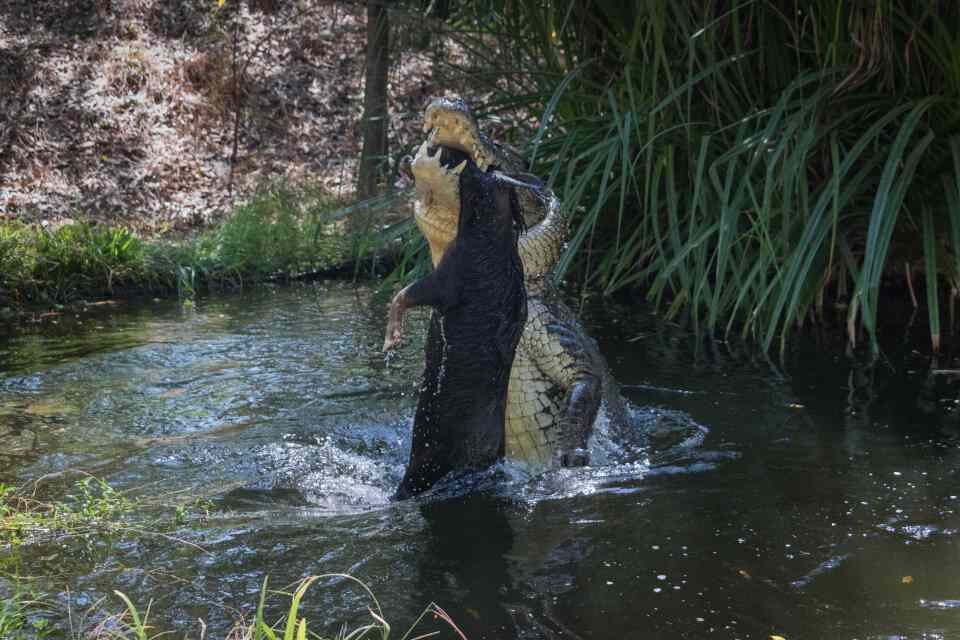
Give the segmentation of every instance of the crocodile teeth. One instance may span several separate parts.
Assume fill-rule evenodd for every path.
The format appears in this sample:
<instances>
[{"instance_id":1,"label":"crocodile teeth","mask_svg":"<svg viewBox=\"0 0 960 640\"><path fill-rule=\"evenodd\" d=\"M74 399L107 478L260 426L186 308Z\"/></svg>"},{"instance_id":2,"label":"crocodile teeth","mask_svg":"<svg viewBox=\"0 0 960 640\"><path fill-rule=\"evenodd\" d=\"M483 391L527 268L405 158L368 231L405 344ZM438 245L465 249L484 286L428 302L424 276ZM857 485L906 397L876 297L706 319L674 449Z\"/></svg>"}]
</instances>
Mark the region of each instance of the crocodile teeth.
<instances>
[{"instance_id":1,"label":"crocodile teeth","mask_svg":"<svg viewBox=\"0 0 960 640\"><path fill-rule=\"evenodd\" d=\"M429 143L426 139L422 144L418 151L417 155L422 156L429 157Z\"/></svg>"},{"instance_id":2,"label":"crocodile teeth","mask_svg":"<svg viewBox=\"0 0 960 640\"><path fill-rule=\"evenodd\" d=\"M461 174L467 164L466 159L458 165L452 169L450 173L457 175Z\"/></svg>"}]
</instances>

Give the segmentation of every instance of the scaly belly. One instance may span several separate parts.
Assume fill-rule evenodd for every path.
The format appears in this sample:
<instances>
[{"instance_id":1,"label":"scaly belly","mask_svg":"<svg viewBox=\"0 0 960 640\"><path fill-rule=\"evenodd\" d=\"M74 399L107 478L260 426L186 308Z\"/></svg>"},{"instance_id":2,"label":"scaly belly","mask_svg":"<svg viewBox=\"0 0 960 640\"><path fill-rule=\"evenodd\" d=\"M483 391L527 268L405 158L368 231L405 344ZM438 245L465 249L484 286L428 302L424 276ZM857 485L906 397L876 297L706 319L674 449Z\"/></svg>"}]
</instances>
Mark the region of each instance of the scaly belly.
<instances>
[{"instance_id":1,"label":"scaly belly","mask_svg":"<svg viewBox=\"0 0 960 640\"><path fill-rule=\"evenodd\" d=\"M446 248L456 238L458 223L458 214L455 210L452 214L449 209L435 206L424 206L418 202L415 206L414 216L416 225L427 240L430 248L432 263L436 267Z\"/></svg>"},{"instance_id":2,"label":"scaly belly","mask_svg":"<svg viewBox=\"0 0 960 640\"><path fill-rule=\"evenodd\" d=\"M562 413L562 391L544 376L525 353L522 338L511 371L506 412L505 453L508 458L520 460L536 466L547 467L553 466L553 458L560 445L559 417ZM525 332L531 327L528 322Z\"/></svg>"}]
</instances>

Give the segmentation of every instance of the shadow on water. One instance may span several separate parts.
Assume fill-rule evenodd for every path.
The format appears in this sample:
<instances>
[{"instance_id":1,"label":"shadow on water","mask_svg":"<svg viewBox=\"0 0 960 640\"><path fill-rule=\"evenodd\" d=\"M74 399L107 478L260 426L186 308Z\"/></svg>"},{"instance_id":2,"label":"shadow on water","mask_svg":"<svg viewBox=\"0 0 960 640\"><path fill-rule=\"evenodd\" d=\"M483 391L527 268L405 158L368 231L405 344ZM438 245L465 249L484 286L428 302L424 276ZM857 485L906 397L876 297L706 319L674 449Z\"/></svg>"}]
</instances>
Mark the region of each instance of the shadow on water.
<instances>
[{"instance_id":1,"label":"shadow on water","mask_svg":"<svg viewBox=\"0 0 960 640\"><path fill-rule=\"evenodd\" d=\"M831 638L947 638L960 634L960 559L955 550L960 521L960 469L956 363L944 357L935 367L907 345L882 360L863 358L829 342L801 344L777 367L746 347L699 341L682 327L661 321L644 308L589 305L584 316L631 404L631 429L618 431L603 420L591 445L594 467L541 473L510 462L419 501L389 502L407 459L426 314L412 314L404 348L388 365L380 355L385 305L366 290L330 283L200 299L193 311L165 302L100 309L0 337L0 481L37 485L52 498L62 496L79 473L92 473L145 500L144 510L164 512L187 500L209 499L212 509L165 532L68 538L0 550L0 572L26 568L77 612L118 588L143 605L153 599L151 619L161 628L187 628L202 617L216 638L255 606L265 575L277 589L310 574L348 572L370 583L395 629L404 628L433 600L448 611L469 638ZM302 608L318 629L334 634L341 623L358 624L366 618L366 595L341 580L313 586ZM269 615L280 616L285 604L277 597Z\"/></svg>"},{"instance_id":2,"label":"shadow on water","mask_svg":"<svg viewBox=\"0 0 960 640\"><path fill-rule=\"evenodd\" d=\"M438 602L454 602L456 607L448 610L461 629L471 638L508 636L512 626L507 609L502 603L511 586L508 573L508 557L513 545L513 532L505 512L509 507L507 501L489 495L475 494L462 499L426 502L419 507L420 514L426 523L426 546L417 556L417 587L419 592Z\"/></svg>"}]
</instances>

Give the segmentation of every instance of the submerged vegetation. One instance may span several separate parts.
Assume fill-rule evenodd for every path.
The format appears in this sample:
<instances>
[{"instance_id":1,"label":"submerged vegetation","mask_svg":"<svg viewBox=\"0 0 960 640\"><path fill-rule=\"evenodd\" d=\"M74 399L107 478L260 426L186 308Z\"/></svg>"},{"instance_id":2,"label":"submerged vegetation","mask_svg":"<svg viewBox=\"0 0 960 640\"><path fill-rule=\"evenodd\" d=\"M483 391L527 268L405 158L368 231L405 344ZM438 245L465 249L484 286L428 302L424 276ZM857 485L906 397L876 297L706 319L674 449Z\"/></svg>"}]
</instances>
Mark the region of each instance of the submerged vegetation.
<instances>
[{"instance_id":1,"label":"submerged vegetation","mask_svg":"<svg viewBox=\"0 0 960 640\"><path fill-rule=\"evenodd\" d=\"M514 3L484 2L462 10L454 31L489 72L495 97L487 111L540 113L540 125L527 151L539 174L549 178L575 219L574 233L559 270L606 294L641 287L672 316L683 314L715 337L737 332L757 339L767 349L780 345L792 329L811 321L839 320L851 342L875 345L884 301L909 294L917 306L925 301L933 350L939 349L944 314L953 326L960 275L960 7L956 3L891 0L857 3L836 0L722 3L524 1ZM478 45L493 35L501 42L494 55Z\"/></svg>"},{"instance_id":2,"label":"submerged vegetation","mask_svg":"<svg viewBox=\"0 0 960 640\"><path fill-rule=\"evenodd\" d=\"M52 632L50 621L44 614L48 612L48 607L42 598L32 593L22 581L16 581L13 592L10 596L0 599L0 638L7 640L33 640L49 637Z\"/></svg>"},{"instance_id":3,"label":"submerged vegetation","mask_svg":"<svg viewBox=\"0 0 960 640\"><path fill-rule=\"evenodd\" d=\"M119 492L103 480L87 477L75 483L63 500L43 500L7 485L0 484L0 548L16 551L18 547L34 544L42 540L75 537L97 538L115 536L121 539L160 534L165 525L182 525L188 511L208 510L207 504L177 505L172 518L162 520L136 512L146 505ZM47 637L55 633L51 618L67 618L71 637L99 640L145 640L169 636L172 631L155 628L150 622L152 603L142 610L120 590L113 594L123 606L119 613L104 613L112 603L106 599L98 600L75 624L72 612L64 617L51 599L35 592L33 582L16 575L0 580L0 638L11 640ZM295 640L310 637L320 638L315 629L330 626L330 620L309 622L300 607L309 589L317 583L358 587L369 600L369 620L349 630L344 625L335 636L338 640L387 639L396 637L375 595L363 581L347 574L326 574L306 577L288 589L271 590L265 577L251 620L239 618L225 637L235 640ZM439 620L463 639L462 633L447 613L432 602L399 638L406 640L421 626ZM276 596L289 597L289 604L279 609L284 613L274 619L268 611L268 600ZM205 635L200 621L200 638ZM148 519L137 525L132 521Z\"/></svg>"},{"instance_id":4,"label":"submerged vegetation","mask_svg":"<svg viewBox=\"0 0 960 640\"><path fill-rule=\"evenodd\" d=\"M125 530L145 531L142 527L132 528L128 521L139 503L103 480L88 476L68 487L66 498L59 500L47 500L38 498L35 492L28 492L0 483L0 548L13 548L42 540L61 539L92 534L107 534ZM174 523L183 518L185 507L180 506L172 519ZM152 522L153 529L159 528L160 522Z\"/></svg>"},{"instance_id":5,"label":"submerged vegetation","mask_svg":"<svg viewBox=\"0 0 960 640\"><path fill-rule=\"evenodd\" d=\"M336 203L323 197L300 194L282 185L260 191L220 226L181 240L143 239L127 228L70 222L54 229L14 222L0 224L0 306L19 306L31 302L64 303L83 298L130 292L177 292L188 299L202 286L236 286L248 281L294 277L342 268L353 254L355 241L340 231L335 222Z\"/></svg>"},{"instance_id":6,"label":"submerged vegetation","mask_svg":"<svg viewBox=\"0 0 960 640\"><path fill-rule=\"evenodd\" d=\"M116 490L104 480L88 476L70 485L64 499L40 500L34 491L21 490L0 483L0 546L16 555L18 549L46 540L83 537L89 539L117 538L122 540L146 536L165 535L162 530L184 524L185 520L195 514L207 513L210 505L203 502L173 505L172 513L159 517L146 512L151 503L132 498ZM0 639L13 640L47 637L54 633L51 618L69 619L70 637L104 640L145 640L171 635L169 630L156 629L150 622L151 605L142 610L124 593L114 590L114 595L123 606L119 613L107 614L111 601L100 599L75 622L72 614L64 616L51 599L35 592L33 580L20 577L16 575L0 577ZM347 631L345 626L336 636L340 640L370 638L385 640L395 637L376 597L364 582L347 574L325 574L302 579L290 589L270 590L265 578L252 620L238 619L226 637L236 640L290 640L318 636L314 627L330 626L330 620L316 621L311 625L299 608L309 588L317 583L358 586L370 601L370 621ZM437 604L431 603L400 638L405 640L426 621L440 620L463 637L449 616ZM290 598L275 621L268 612L268 600L276 596ZM67 606L73 606L67 593ZM176 538L165 536L176 544Z\"/></svg>"}]
</instances>

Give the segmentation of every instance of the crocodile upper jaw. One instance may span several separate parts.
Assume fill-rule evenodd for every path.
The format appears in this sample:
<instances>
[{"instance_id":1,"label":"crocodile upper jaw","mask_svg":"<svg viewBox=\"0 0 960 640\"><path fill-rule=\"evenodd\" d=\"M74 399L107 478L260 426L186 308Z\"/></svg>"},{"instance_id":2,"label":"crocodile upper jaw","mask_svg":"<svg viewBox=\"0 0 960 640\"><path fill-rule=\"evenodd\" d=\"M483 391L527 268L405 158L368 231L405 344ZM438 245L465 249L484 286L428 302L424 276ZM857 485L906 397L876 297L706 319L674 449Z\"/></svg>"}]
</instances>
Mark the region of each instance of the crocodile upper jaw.
<instances>
[{"instance_id":1,"label":"crocodile upper jaw","mask_svg":"<svg viewBox=\"0 0 960 640\"><path fill-rule=\"evenodd\" d=\"M484 142L476 121L465 102L460 99L436 99L428 106L424 116L423 132L429 134L429 140L431 144L446 146L463 152L469 155L481 170L486 171L498 161Z\"/></svg>"}]
</instances>

